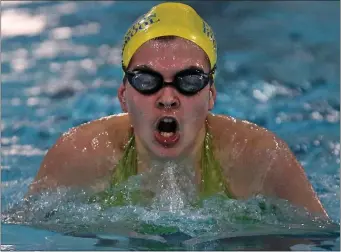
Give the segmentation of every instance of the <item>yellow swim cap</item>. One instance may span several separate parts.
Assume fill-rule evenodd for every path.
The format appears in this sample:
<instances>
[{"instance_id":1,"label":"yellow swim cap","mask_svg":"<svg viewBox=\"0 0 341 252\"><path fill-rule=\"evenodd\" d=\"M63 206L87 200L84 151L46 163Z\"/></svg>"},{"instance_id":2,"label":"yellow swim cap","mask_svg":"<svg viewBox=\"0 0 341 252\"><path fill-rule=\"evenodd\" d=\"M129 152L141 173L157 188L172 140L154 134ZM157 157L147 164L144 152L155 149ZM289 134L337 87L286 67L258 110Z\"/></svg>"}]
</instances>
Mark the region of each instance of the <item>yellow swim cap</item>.
<instances>
[{"instance_id":1,"label":"yellow swim cap","mask_svg":"<svg viewBox=\"0 0 341 252\"><path fill-rule=\"evenodd\" d=\"M122 50L122 63L124 67L128 67L130 60L138 48L143 44L151 39L163 36L177 36L193 42L203 49L210 60L211 68L215 66L217 57L216 48L216 41L212 30L208 24L202 19L192 7L181 3L167 2L155 6L147 13L138 19L130 28L127 32L124 38L124 42Z\"/></svg>"}]
</instances>

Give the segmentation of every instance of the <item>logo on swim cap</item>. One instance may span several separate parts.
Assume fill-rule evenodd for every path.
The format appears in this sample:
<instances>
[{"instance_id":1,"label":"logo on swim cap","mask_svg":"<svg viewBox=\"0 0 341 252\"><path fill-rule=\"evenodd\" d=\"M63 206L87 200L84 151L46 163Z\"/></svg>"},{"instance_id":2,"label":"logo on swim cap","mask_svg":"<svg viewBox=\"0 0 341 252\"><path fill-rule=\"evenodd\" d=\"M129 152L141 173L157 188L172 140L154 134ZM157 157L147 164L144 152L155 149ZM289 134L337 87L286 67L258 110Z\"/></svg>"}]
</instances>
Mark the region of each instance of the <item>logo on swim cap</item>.
<instances>
[{"instance_id":1,"label":"logo on swim cap","mask_svg":"<svg viewBox=\"0 0 341 252\"><path fill-rule=\"evenodd\" d=\"M216 42L215 37L213 31L209 25L203 20L203 32L213 43L215 49L216 47Z\"/></svg>"},{"instance_id":2,"label":"logo on swim cap","mask_svg":"<svg viewBox=\"0 0 341 252\"><path fill-rule=\"evenodd\" d=\"M161 20L157 17L157 13L153 13L151 14L147 14L142 16L142 18L139 18L138 21L133 24L129 29L126 34L124 38L124 42L122 48L122 55L126 45L131 39L135 34L147 28L147 26L153 25L154 24L160 21Z\"/></svg>"}]
</instances>

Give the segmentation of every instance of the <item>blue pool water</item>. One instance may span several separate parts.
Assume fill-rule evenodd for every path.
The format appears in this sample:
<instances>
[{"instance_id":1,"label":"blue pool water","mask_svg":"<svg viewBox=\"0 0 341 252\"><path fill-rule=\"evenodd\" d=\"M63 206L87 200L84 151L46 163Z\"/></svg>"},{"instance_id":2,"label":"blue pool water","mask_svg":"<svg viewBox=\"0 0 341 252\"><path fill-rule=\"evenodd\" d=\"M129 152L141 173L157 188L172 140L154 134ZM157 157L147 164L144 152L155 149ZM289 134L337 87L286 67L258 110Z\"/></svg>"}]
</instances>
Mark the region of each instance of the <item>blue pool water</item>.
<instances>
[{"instance_id":1,"label":"blue pool water","mask_svg":"<svg viewBox=\"0 0 341 252\"><path fill-rule=\"evenodd\" d=\"M44 195L33 204L26 206L21 200L34 177L47 150L63 132L74 126L104 116L120 112L116 92L122 78L120 48L124 33L136 18L153 6L156 2L115 2L105 1L95 2L1 2L2 64L1 178L2 204L1 250L110 250L131 249L170 250L197 249L239 249L256 248L303 250L315 249L324 250L339 250L340 196L340 126L339 122L340 102L340 49L339 2L314 1L288 2L193 2L192 6L205 18L215 31L218 45L217 102L214 112L225 114L252 121L273 131L287 142L305 169L307 175L333 222L325 224L316 218L313 222L307 213L294 209L285 202L275 201L281 214L263 213L260 209L260 204L271 205L266 199L257 198L246 201L226 201L215 198L209 200L199 209L186 208L173 211L163 211L157 208L129 207L115 208L100 212L97 205L87 205L77 200L83 193L64 190ZM142 236L134 236L128 232L135 228L142 228L145 223L160 227L155 233ZM319 243L314 245L303 245L306 236ZM175 228L176 232L169 232L170 227Z\"/></svg>"}]
</instances>

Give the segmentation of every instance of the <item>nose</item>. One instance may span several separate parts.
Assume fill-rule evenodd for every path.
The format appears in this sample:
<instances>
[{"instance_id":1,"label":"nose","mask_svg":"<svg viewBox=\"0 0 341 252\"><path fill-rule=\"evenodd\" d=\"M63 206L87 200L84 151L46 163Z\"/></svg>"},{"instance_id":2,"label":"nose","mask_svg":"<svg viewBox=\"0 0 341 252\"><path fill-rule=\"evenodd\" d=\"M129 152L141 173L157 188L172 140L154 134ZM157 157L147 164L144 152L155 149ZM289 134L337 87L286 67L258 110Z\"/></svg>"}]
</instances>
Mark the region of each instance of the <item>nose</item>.
<instances>
[{"instance_id":1,"label":"nose","mask_svg":"<svg viewBox=\"0 0 341 252\"><path fill-rule=\"evenodd\" d=\"M157 100L156 103L156 107L160 109L175 109L179 108L180 104L179 98L178 97L174 88L169 86L165 86L167 87L163 87L160 91L160 95Z\"/></svg>"}]
</instances>

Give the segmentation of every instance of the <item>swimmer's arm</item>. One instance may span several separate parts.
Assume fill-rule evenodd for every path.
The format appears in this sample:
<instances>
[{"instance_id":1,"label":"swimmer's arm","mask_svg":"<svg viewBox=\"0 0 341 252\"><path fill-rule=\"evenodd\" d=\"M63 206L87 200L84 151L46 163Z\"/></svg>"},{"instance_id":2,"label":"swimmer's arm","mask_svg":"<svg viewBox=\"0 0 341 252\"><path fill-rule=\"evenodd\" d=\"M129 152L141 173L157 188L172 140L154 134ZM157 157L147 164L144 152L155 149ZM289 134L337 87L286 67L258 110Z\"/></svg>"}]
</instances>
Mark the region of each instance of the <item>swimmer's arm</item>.
<instances>
[{"instance_id":1,"label":"swimmer's arm","mask_svg":"<svg viewBox=\"0 0 341 252\"><path fill-rule=\"evenodd\" d=\"M305 173L303 168L299 163L290 149L282 140L272 137L269 141L274 143L273 147L272 147L275 154L269 162L269 166L266 170L261 193L265 195L273 196L288 200L291 203L298 206L305 207L309 212L321 214L326 217L328 216L317 196Z\"/></svg>"}]
</instances>

